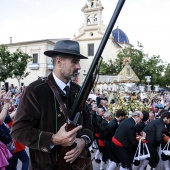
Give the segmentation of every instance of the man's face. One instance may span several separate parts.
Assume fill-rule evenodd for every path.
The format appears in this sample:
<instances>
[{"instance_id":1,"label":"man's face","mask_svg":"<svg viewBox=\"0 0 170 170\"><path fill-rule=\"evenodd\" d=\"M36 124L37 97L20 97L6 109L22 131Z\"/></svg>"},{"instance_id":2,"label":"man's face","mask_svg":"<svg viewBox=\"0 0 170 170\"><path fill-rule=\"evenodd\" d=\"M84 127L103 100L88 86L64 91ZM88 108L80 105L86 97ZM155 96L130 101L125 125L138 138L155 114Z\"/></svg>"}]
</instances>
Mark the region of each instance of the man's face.
<instances>
[{"instance_id":1,"label":"man's face","mask_svg":"<svg viewBox=\"0 0 170 170\"><path fill-rule=\"evenodd\" d=\"M157 108L154 109L155 113L158 113L159 109Z\"/></svg>"},{"instance_id":2,"label":"man's face","mask_svg":"<svg viewBox=\"0 0 170 170\"><path fill-rule=\"evenodd\" d=\"M105 111L102 109L101 109L99 113L100 116L103 116Z\"/></svg>"},{"instance_id":3,"label":"man's face","mask_svg":"<svg viewBox=\"0 0 170 170\"><path fill-rule=\"evenodd\" d=\"M165 121L165 124L169 125L167 124L170 124L170 118L166 119L165 119L164 123Z\"/></svg>"},{"instance_id":4,"label":"man's face","mask_svg":"<svg viewBox=\"0 0 170 170\"><path fill-rule=\"evenodd\" d=\"M155 119L155 117L154 113L150 112L149 115L149 120L151 121Z\"/></svg>"},{"instance_id":5,"label":"man's face","mask_svg":"<svg viewBox=\"0 0 170 170\"><path fill-rule=\"evenodd\" d=\"M137 124L141 122L143 118L143 114L140 114L140 116L137 116L136 122Z\"/></svg>"},{"instance_id":6,"label":"man's face","mask_svg":"<svg viewBox=\"0 0 170 170\"><path fill-rule=\"evenodd\" d=\"M120 116L119 122L120 121L121 122L122 121L127 117L125 116Z\"/></svg>"},{"instance_id":7,"label":"man's face","mask_svg":"<svg viewBox=\"0 0 170 170\"><path fill-rule=\"evenodd\" d=\"M79 69L81 69L80 65L79 61L80 63L80 60L76 58L69 56L65 58L61 58L60 67L60 76L65 80L70 81L68 80L74 81L77 77L77 76L79 73Z\"/></svg>"},{"instance_id":8,"label":"man's face","mask_svg":"<svg viewBox=\"0 0 170 170\"><path fill-rule=\"evenodd\" d=\"M97 105L93 106L92 109L93 111L97 111L98 108Z\"/></svg>"},{"instance_id":9,"label":"man's face","mask_svg":"<svg viewBox=\"0 0 170 170\"><path fill-rule=\"evenodd\" d=\"M106 108L107 104L107 101L104 101L103 103L103 107L104 105Z\"/></svg>"}]
</instances>

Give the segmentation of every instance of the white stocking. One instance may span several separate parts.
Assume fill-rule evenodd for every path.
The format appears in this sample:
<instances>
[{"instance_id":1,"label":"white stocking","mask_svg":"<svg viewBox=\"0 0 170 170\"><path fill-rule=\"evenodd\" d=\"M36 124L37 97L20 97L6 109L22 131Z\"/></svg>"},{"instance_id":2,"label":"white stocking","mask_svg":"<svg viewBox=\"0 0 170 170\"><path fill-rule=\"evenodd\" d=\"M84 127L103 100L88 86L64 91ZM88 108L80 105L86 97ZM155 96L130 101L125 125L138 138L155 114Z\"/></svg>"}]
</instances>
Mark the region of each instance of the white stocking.
<instances>
[{"instance_id":1,"label":"white stocking","mask_svg":"<svg viewBox=\"0 0 170 170\"><path fill-rule=\"evenodd\" d=\"M115 162L111 161L108 169L106 170L115 170L117 166Z\"/></svg>"},{"instance_id":2,"label":"white stocking","mask_svg":"<svg viewBox=\"0 0 170 170\"><path fill-rule=\"evenodd\" d=\"M139 170L144 170L144 169L148 164L149 160L143 160L142 162L141 160L141 165Z\"/></svg>"},{"instance_id":3,"label":"white stocking","mask_svg":"<svg viewBox=\"0 0 170 170\"><path fill-rule=\"evenodd\" d=\"M130 170L126 168L123 168L121 165L119 170Z\"/></svg>"},{"instance_id":4,"label":"white stocking","mask_svg":"<svg viewBox=\"0 0 170 170\"><path fill-rule=\"evenodd\" d=\"M94 150L92 148L92 144L89 148L90 151Z\"/></svg>"},{"instance_id":5,"label":"white stocking","mask_svg":"<svg viewBox=\"0 0 170 170\"><path fill-rule=\"evenodd\" d=\"M100 157L99 159L102 161L103 154L100 152L99 158Z\"/></svg>"},{"instance_id":6,"label":"white stocking","mask_svg":"<svg viewBox=\"0 0 170 170\"><path fill-rule=\"evenodd\" d=\"M109 165L110 163L108 159L105 163L106 165L106 169L110 168L109 167Z\"/></svg>"},{"instance_id":7,"label":"white stocking","mask_svg":"<svg viewBox=\"0 0 170 170\"><path fill-rule=\"evenodd\" d=\"M98 146L96 142L96 140L94 140L92 144L93 147L97 148Z\"/></svg>"},{"instance_id":8,"label":"white stocking","mask_svg":"<svg viewBox=\"0 0 170 170\"><path fill-rule=\"evenodd\" d=\"M163 162L165 169L165 170L169 170L170 168L169 164L169 160L165 161L163 161Z\"/></svg>"},{"instance_id":9,"label":"white stocking","mask_svg":"<svg viewBox=\"0 0 170 170\"><path fill-rule=\"evenodd\" d=\"M97 150L95 155L95 159L99 159L100 152L98 151L100 150Z\"/></svg>"},{"instance_id":10,"label":"white stocking","mask_svg":"<svg viewBox=\"0 0 170 170\"><path fill-rule=\"evenodd\" d=\"M132 170L138 170L139 166L135 166L133 163Z\"/></svg>"},{"instance_id":11,"label":"white stocking","mask_svg":"<svg viewBox=\"0 0 170 170\"><path fill-rule=\"evenodd\" d=\"M102 161L100 163L100 170L103 169L104 169L104 165L105 163L106 162Z\"/></svg>"}]
</instances>

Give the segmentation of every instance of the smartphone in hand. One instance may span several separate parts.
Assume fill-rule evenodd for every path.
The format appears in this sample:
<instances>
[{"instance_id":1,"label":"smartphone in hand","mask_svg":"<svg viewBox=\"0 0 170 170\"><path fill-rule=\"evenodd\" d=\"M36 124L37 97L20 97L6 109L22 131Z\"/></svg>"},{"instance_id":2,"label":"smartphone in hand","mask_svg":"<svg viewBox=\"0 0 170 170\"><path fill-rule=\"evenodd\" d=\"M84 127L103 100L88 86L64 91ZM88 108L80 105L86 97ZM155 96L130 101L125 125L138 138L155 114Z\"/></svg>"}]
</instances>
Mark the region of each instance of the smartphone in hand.
<instances>
[{"instance_id":1,"label":"smartphone in hand","mask_svg":"<svg viewBox=\"0 0 170 170\"><path fill-rule=\"evenodd\" d=\"M8 92L9 90L9 83L7 82L5 82L5 91Z\"/></svg>"}]
</instances>

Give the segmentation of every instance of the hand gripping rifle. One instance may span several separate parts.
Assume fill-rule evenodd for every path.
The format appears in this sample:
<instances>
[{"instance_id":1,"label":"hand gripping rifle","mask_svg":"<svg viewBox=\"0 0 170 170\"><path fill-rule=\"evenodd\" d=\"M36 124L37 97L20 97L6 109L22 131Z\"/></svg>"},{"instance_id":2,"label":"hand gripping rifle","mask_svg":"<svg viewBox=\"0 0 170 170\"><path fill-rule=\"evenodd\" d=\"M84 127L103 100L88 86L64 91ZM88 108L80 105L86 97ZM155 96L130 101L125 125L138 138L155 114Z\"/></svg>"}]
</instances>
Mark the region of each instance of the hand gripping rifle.
<instances>
[{"instance_id":1,"label":"hand gripping rifle","mask_svg":"<svg viewBox=\"0 0 170 170\"><path fill-rule=\"evenodd\" d=\"M73 106L71 110L70 117L68 120L66 130L69 131L76 127L78 118L83 107L89 94L92 89L95 82L96 77L98 72L99 72L100 66L102 60L101 55L103 51L109 37L117 19L122 8L124 4L125 0L119 0L116 7L109 24L106 30L102 40L97 51L95 56L93 60L89 70L84 81L82 86L77 96ZM60 162L59 160L61 167L61 169L58 167L57 166L57 170L71 170L71 165L70 163L66 163L64 159ZM76 146L76 144L75 142L72 146L68 147L62 147L61 150L59 158L63 158L64 157L66 152L70 151L72 149Z\"/></svg>"}]
</instances>

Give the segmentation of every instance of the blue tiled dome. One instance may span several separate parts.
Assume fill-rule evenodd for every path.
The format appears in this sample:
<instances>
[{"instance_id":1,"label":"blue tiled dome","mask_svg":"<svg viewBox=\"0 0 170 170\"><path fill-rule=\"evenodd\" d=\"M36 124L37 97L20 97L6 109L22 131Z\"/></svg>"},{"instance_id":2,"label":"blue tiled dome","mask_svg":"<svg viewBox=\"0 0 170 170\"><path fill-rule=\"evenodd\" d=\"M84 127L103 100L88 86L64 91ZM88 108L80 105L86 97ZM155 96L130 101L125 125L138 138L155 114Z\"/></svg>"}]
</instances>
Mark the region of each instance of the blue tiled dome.
<instances>
[{"instance_id":1,"label":"blue tiled dome","mask_svg":"<svg viewBox=\"0 0 170 170\"><path fill-rule=\"evenodd\" d=\"M121 29L117 28L116 29L112 31L112 35L113 37L115 42L120 43L124 43L129 44L129 40L127 36Z\"/></svg>"}]
</instances>

